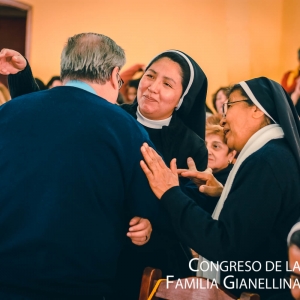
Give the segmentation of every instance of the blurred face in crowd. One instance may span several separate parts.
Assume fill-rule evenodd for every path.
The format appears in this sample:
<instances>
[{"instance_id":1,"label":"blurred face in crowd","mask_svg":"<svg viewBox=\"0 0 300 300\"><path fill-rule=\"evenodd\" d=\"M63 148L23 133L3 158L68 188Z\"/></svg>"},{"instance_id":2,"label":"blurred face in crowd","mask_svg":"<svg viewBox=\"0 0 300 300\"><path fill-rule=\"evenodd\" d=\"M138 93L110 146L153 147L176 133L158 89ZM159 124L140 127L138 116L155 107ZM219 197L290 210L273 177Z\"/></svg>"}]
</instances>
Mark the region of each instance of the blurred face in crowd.
<instances>
[{"instance_id":1,"label":"blurred face in crowd","mask_svg":"<svg viewBox=\"0 0 300 300\"><path fill-rule=\"evenodd\" d=\"M207 134L205 138L206 144L208 151L208 167L212 169L213 173L216 173L227 167L229 163L233 160L235 153L235 151L230 151L230 150L227 145L219 134Z\"/></svg>"},{"instance_id":2,"label":"blurred face in crowd","mask_svg":"<svg viewBox=\"0 0 300 300\"><path fill-rule=\"evenodd\" d=\"M216 104L215 102L216 108L218 113L222 114L222 107L223 103L227 101L227 97L224 92L225 91L221 90L217 93L216 98Z\"/></svg>"},{"instance_id":3,"label":"blurred face in crowd","mask_svg":"<svg viewBox=\"0 0 300 300\"><path fill-rule=\"evenodd\" d=\"M295 280L298 280L299 284L300 282L300 272L299 268L300 262L300 249L295 245L291 245L289 248L289 270L293 271L292 272L291 276L290 274L291 282L291 287L293 287L294 285ZM291 288L291 293L295 300L300 300L300 288L299 288L296 283L295 286L294 288Z\"/></svg>"},{"instance_id":4,"label":"blurred face in crowd","mask_svg":"<svg viewBox=\"0 0 300 300\"><path fill-rule=\"evenodd\" d=\"M59 80L54 80L51 86L49 86L49 89L59 86L62 86L62 82Z\"/></svg>"},{"instance_id":5,"label":"blurred face in crowd","mask_svg":"<svg viewBox=\"0 0 300 300\"><path fill-rule=\"evenodd\" d=\"M140 112L146 118L154 120L162 120L171 116L182 95L182 71L179 64L166 57L164 57L150 65L141 79L137 93L137 98Z\"/></svg>"},{"instance_id":6,"label":"blurred face in crowd","mask_svg":"<svg viewBox=\"0 0 300 300\"><path fill-rule=\"evenodd\" d=\"M137 89L134 87L128 87L127 92L127 99L128 101L126 102L131 103L135 100L137 93Z\"/></svg>"}]
</instances>

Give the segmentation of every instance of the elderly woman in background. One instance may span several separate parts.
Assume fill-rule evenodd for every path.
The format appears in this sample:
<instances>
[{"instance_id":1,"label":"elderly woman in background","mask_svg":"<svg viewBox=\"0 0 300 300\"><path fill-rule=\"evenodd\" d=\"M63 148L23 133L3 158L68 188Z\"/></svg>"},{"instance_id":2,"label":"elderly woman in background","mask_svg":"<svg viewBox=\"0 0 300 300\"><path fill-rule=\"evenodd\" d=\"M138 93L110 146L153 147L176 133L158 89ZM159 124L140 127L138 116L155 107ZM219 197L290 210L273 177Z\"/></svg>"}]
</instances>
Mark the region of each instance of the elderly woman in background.
<instances>
[{"instance_id":1,"label":"elderly woman in background","mask_svg":"<svg viewBox=\"0 0 300 300\"><path fill-rule=\"evenodd\" d=\"M182 172L182 176L194 177L204 182L199 191L215 196L221 195L212 217L179 189L176 162L172 160L171 169L167 168L159 156L147 144L141 148L145 161L140 163L154 192L171 216L172 222L181 240L200 254L199 261L227 262L244 264L248 261L251 269L224 268L220 269L210 268L210 274L203 274L230 288L232 292L238 294L244 290L256 290L263 299L277 293L283 277L284 267L277 272L266 270L266 261L280 262L283 267L287 259L286 246L286 238L291 228L299 217L300 207L300 137L300 126L297 114L290 98L279 84L264 77L241 82L230 90L228 100L223 106L223 116L222 123L229 148L236 150L239 155L224 187L209 173L192 171ZM258 284L259 279L263 280L263 285ZM199 271L204 271L199 263ZM252 286L250 280L254 281L256 285Z\"/></svg>"},{"instance_id":2,"label":"elderly woman in background","mask_svg":"<svg viewBox=\"0 0 300 300\"><path fill-rule=\"evenodd\" d=\"M224 185L230 172L233 167L233 161L237 151L229 149L229 148L226 142L224 133L223 128L219 125L215 125L220 122L220 120L218 115L213 115L207 119L206 124L206 135L205 140L208 151L208 162L207 167L211 169L213 175L220 183ZM189 182L185 185L181 187L185 194L192 198L199 205L205 210L210 213L212 213L218 201L219 197L210 197L199 192L199 188L197 185L199 180L195 178L191 178L194 182ZM197 170L192 158L188 158L189 170ZM181 173L183 170L180 170Z\"/></svg>"},{"instance_id":3,"label":"elderly woman in background","mask_svg":"<svg viewBox=\"0 0 300 300\"><path fill-rule=\"evenodd\" d=\"M215 178L224 185L230 172L233 166L232 162L237 151L229 149L229 148L226 142L224 133L222 127L218 125L207 125L206 129L206 133L205 140L208 151L208 168L211 168Z\"/></svg>"}]
</instances>

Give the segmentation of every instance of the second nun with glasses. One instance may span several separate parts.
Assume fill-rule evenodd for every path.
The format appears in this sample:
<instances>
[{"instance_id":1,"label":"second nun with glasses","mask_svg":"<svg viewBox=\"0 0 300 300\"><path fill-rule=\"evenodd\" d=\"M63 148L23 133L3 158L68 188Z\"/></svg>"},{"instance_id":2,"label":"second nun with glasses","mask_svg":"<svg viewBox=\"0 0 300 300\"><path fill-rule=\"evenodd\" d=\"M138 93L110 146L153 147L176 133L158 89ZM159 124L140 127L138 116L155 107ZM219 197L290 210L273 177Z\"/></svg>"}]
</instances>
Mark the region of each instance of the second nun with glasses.
<instances>
[{"instance_id":1,"label":"second nun with glasses","mask_svg":"<svg viewBox=\"0 0 300 300\"><path fill-rule=\"evenodd\" d=\"M171 169L165 166L155 151L146 145L141 148L146 162L141 165L154 192L169 213L176 231L182 242L200 254L199 275L213 279L230 289L232 293L238 295L244 290L259 293L262 300L284 291L288 286L284 284L285 268L287 259L286 238L291 228L299 217L300 207L300 125L297 113L289 97L278 83L266 78L263 77L241 82L233 87L229 93L228 103L224 105L224 114L222 123L229 148L236 150L239 155L224 187L214 179L213 175L206 172L184 171L181 175L203 180L203 184L199 184L200 191L210 195L221 196L212 215L203 210L180 190L176 165L172 160ZM282 265L278 270L270 268L270 263ZM222 268L215 268L213 263L222 263Z\"/></svg>"}]
</instances>

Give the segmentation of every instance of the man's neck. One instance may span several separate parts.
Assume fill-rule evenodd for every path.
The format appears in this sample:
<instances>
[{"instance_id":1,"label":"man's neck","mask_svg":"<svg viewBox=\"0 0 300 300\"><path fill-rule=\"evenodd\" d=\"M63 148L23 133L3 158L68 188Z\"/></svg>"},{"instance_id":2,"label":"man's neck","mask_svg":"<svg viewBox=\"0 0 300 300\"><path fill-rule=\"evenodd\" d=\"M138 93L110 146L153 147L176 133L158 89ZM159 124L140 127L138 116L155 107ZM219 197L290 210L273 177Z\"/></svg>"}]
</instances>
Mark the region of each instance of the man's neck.
<instances>
[{"instance_id":1,"label":"man's neck","mask_svg":"<svg viewBox=\"0 0 300 300\"><path fill-rule=\"evenodd\" d=\"M113 98L114 91L112 88L111 84L108 80L106 83L102 84L82 79L76 81L82 82L90 86L95 92L98 96L106 100L111 103L116 104L116 100L114 96ZM71 79L66 79L63 81L63 85L65 85L69 82L73 80Z\"/></svg>"}]
</instances>

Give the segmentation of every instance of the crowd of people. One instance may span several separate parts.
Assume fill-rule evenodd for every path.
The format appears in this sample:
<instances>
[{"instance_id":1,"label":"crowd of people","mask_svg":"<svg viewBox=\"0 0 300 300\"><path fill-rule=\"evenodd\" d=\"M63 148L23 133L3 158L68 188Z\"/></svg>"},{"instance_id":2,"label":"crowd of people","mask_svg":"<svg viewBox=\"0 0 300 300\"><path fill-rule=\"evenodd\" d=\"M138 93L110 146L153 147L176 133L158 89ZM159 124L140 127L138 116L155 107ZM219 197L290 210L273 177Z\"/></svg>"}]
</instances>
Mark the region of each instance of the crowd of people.
<instances>
[{"instance_id":1,"label":"crowd of people","mask_svg":"<svg viewBox=\"0 0 300 300\"><path fill-rule=\"evenodd\" d=\"M207 77L195 60L181 50L167 50L154 56L147 66L138 64L121 73L125 60L124 50L107 36L94 33L82 33L69 38L61 54L61 74L52 78L44 89L38 84L25 57L10 48L0 51L0 73L8 76L9 89L12 100L0 106L0 168L2 176L0 205L1 211L0 221L5 229L1 234L0 245L2 272L0 276L0 299L137 299L143 270L148 266L161 269L165 277L169 275L179 278L196 275L206 277L225 287L227 278L234 278L235 283L230 292L238 296L243 291L257 292L262 299L287 299L293 297L300 300L300 268L295 268L300 260L299 226L300 208L300 126L297 108L300 88L299 73L293 90L286 91L281 85L270 79L262 77L242 81L230 87L222 87L214 94L212 103L216 113L207 118ZM290 284L283 284L287 259L289 254ZM252 265L246 272L235 267L221 268L225 261L231 266ZM285 267L269 270L268 262L278 262ZM263 280L263 286L251 284ZM273 282L273 288L266 288L269 282ZM203 265L216 266L204 269Z\"/></svg>"}]
</instances>

